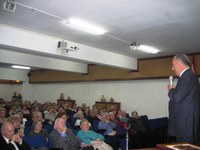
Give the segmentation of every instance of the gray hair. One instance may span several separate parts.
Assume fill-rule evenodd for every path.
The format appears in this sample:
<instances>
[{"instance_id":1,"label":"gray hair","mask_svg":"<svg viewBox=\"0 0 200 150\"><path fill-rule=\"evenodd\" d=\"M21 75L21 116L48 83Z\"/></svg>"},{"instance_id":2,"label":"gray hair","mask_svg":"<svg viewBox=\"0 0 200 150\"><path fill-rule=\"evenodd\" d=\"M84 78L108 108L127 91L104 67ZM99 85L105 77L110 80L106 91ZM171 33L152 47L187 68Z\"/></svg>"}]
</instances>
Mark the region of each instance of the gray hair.
<instances>
[{"instance_id":1,"label":"gray hair","mask_svg":"<svg viewBox=\"0 0 200 150\"><path fill-rule=\"evenodd\" d=\"M90 122L86 119L82 119L84 120L81 120L80 125L81 126L84 122L88 122L88 123Z\"/></svg>"},{"instance_id":2,"label":"gray hair","mask_svg":"<svg viewBox=\"0 0 200 150\"><path fill-rule=\"evenodd\" d=\"M180 54L178 54L174 56L174 59L179 60L185 65L189 67L190 65L190 60L188 56L182 53Z\"/></svg>"}]
</instances>

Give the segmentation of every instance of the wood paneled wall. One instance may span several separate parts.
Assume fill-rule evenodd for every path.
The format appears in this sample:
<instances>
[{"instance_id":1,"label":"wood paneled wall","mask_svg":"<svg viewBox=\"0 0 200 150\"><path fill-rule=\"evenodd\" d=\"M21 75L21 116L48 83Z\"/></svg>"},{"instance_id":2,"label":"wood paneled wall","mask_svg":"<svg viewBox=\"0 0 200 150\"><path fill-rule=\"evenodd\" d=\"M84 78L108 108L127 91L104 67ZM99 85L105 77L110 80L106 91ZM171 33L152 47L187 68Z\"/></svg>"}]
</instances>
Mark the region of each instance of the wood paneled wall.
<instances>
[{"instance_id":1,"label":"wood paneled wall","mask_svg":"<svg viewBox=\"0 0 200 150\"><path fill-rule=\"evenodd\" d=\"M120 69L109 67L97 65L89 65L88 68L88 73L86 74L75 73L69 72L50 70L46 70L32 71L30 74L30 83L39 83L60 82L71 82L92 81L96 81L117 80L123 80L144 79L166 78L167 78L171 75L175 75L171 69L172 64L171 66L173 56L169 56L169 57L158 58L144 59L139 59L138 62L138 70L128 70ZM198 77L200 74L200 54L195 54L191 55L189 55L192 63L193 62L193 58L195 63Z\"/></svg>"}]
</instances>

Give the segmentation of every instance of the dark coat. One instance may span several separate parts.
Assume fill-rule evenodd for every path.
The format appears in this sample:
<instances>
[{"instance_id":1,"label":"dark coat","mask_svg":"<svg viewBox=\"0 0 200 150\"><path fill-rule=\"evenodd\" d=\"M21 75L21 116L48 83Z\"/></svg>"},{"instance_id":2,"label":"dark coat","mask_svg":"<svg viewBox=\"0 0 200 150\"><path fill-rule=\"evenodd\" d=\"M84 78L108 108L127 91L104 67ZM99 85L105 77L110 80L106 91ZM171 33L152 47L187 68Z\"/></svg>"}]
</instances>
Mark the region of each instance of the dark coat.
<instances>
[{"instance_id":1,"label":"dark coat","mask_svg":"<svg viewBox=\"0 0 200 150\"><path fill-rule=\"evenodd\" d=\"M9 143L8 145L5 139L4 139L2 135L0 135L0 148L3 150L12 150L12 148ZM20 150L31 150L30 146L26 143L23 141L21 145L17 143L16 144L19 149Z\"/></svg>"},{"instance_id":2,"label":"dark coat","mask_svg":"<svg viewBox=\"0 0 200 150\"><path fill-rule=\"evenodd\" d=\"M191 69L187 69L178 80L177 84L175 88L176 89L171 89L168 94L169 98L170 98L169 105L169 131L169 135L177 137L194 137L194 139L198 138L200 125L200 86L198 78L195 75Z\"/></svg>"}]
</instances>

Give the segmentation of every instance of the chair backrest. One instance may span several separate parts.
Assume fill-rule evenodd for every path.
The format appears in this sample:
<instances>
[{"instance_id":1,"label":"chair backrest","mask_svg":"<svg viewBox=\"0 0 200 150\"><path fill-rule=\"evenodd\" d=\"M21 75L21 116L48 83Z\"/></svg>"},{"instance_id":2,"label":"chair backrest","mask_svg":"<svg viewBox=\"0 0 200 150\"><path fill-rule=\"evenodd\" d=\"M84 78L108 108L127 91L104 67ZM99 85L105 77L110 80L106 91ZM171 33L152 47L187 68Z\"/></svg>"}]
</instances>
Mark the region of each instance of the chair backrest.
<instances>
[{"instance_id":1,"label":"chair backrest","mask_svg":"<svg viewBox=\"0 0 200 150\"><path fill-rule=\"evenodd\" d=\"M168 117L163 117L161 118L151 119L149 120L150 126L150 128L161 128L169 126L168 125Z\"/></svg>"},{"instance_id":2,"label":"chair backrest","mask_svg":"<svg viewBox=\"0 0 200 150\"><path fill-rule=\"evenodd\" d=\"M140 116L143 121L149 121L148 116L146 115L142 115Z\"/></svg>"},{"instance_id":3,"label":"chair backrest","mask_svg":"<svg viewBox=\"0 0 200 150\"><path fill-rule=\"evenodd\" d=\"M34 148L37 147L47 147L48 149L48 144L46 139L45 139L44 135L33 135L31 136L24 136L24 138L23 138L26 143L30 145L29 146Z\"/></svg>"},{"instance_id":4,"label":"chair backrest","mask_svg":"<svg viewBox=\"0 0 200 150\"><path fill-rule=\"evenodd\" d=\"M49 134L50 134L53 129L54 129L54 125L45 125L44 128L45 129L47 130Z\"/></svg>"},{"instance_id":5,"label":"chair backrest","mask_svg":"<svg viewBox=\"0 0 200 150\"><path fill-rule=\"evenodd\" d=\"M24 133L26 137L27 136L31 130L32 128L30 125L29 127L25 127L24 129Z\"/></svg>"}]
</instances>

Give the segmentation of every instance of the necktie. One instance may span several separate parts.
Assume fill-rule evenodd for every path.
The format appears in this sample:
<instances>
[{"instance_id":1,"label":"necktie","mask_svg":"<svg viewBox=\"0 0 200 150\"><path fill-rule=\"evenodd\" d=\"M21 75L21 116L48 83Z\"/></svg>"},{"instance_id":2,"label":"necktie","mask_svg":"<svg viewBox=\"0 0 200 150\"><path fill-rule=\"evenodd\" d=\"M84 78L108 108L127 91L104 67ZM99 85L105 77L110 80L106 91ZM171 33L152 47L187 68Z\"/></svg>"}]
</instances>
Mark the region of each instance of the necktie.
<instances>
[{"instance_id":1,"label":"necktie","mask_svg":"<svg viewBox=\"0 0 200 150\"><path fill-rule=\"evenodd\" d=\"M11 149L12 150L16 150L15 147L11 142L10 140L9 142L9 146Z\"/></svg>"}]
</instances>

